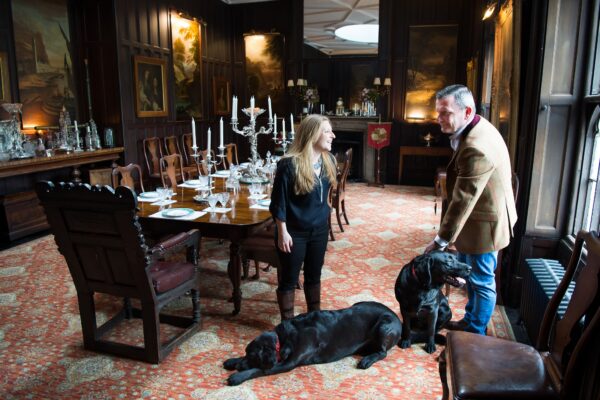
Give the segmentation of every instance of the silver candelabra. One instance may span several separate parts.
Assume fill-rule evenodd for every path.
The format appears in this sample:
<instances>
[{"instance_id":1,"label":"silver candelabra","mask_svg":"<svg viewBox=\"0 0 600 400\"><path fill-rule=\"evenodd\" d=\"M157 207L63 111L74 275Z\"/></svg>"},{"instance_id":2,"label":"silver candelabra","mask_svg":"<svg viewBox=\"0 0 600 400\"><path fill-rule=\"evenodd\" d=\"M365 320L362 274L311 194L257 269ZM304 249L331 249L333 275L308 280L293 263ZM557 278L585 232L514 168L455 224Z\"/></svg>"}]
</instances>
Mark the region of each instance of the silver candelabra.
<instances>
[{"instance_id":1,"label":"silver candelabra","mask_svg":"<svg viewBox=\"0 0 600 400\"><path fill-rule=\"evenodd\" d=\"M257 151L257 139L259 134L271 134L273 131L273 119L269 117L268 128L262 126L257 132L256 127L256 117L257 117L266 111L260 108L242 108L242 112L250 118L249 124L238 130L238 121L236 117L232 118L231 123L233 131L245 137L249 137L251 154L250 165L239 181L243 183L263 183L268 181L268 178L261 172L260 167L261 160Z\"/></svg>"},{"instance_id":2,"label":"silver candelabra","mask_svg":"<svg viewBox=\"0 0 600 400\"><path fill-rule=\"evenodd\" d=\"M285 134L286 133L282 131L282 137L280 138L277 137L276 133L274 133L273 138L274 143L282 146L283 152L285 155L287 150L288 145L292 143L294 139L294 131L292 131L291 130L289 139L286 138Z\"/></svg>"}]
</instances>

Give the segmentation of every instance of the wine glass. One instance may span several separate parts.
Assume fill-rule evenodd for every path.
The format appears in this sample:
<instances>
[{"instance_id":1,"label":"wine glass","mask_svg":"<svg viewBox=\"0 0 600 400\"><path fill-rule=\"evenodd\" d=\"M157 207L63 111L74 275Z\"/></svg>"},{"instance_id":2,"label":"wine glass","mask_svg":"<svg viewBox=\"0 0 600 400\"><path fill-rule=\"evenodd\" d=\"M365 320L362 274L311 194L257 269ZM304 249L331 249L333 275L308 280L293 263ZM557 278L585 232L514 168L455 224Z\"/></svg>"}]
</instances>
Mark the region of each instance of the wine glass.
<instances>
[{"instance_id":1,"label":"wine glass","mask_svg":"<svg viewBox=\"0 0 600 400\"><path fill-rule=\"evenodd\" d=\"M170 189L163 187L157 187L156 190L157 195L158 193L159 202L161 203L167 198L168 190Z\"/></svg>"},{"instance_id":2,"label":"wine glass","mask_svg":"<svg viewBox=\"0 0 600 400\"><path fill-rule=\"evenodd\" d=\"M225 208L227 205L230 195L230 193L228 192L223 192L221 193L220 194L220 199L221 207Z\"/></svg>"},{"instance_id":3,"label":"wine glass","mask_svg":"<svg viewBox=\"0 0 600 400\"><path fill-rule=\"evenodd\" d=\"M215 207L218 201L218 196L216 195L209 195L207 199L210 207L211 212L213 212L215 211Z\"/></svg>"}]
</instances>

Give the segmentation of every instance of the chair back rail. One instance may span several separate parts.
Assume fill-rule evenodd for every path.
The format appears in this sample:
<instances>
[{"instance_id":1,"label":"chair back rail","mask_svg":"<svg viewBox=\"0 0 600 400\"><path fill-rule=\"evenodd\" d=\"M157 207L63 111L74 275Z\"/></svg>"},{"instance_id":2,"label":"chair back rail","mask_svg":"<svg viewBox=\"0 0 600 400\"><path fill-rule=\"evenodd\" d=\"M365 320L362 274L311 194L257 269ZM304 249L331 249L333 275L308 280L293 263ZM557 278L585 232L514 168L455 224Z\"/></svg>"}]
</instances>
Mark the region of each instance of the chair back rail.
<instances>
[{"instance_id":1,"label":"chair back rail","mask_svg":"<svg viewBox=\"0 0 600 400\"><path fill-rule=\"evenodd\" d=\"M182 165L182 158L180 154L173 154L162 157L160 161L160 169L162 181L163 186L170 186L175 192L177 189L177 183L185 180L185 174Z\"/></svg>"}]
</instances>

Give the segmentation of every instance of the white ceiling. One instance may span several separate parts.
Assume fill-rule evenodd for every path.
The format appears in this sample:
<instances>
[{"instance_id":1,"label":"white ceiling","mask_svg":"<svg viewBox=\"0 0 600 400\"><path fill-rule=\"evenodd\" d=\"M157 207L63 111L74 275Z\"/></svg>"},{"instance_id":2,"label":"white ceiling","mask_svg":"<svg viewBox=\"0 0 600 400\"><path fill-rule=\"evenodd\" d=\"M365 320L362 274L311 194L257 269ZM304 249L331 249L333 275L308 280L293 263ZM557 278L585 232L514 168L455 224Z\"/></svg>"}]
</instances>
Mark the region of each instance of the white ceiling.
<instances>
[{"instance_id":1,"label":"white ceiling","mask_svg":"<svg viewBox=\"0 0 600 400\"><path fill-rule=\"evenodd\" d=\"M343 26L355 24L378 24L379 18L379 0L304 0L304 42L328 55L336 55L377 54L378 44L370 44L347 41L336 37L334 33L335 29ZM221 0L228 4L239 4L266 1L264 0Z\"/></svg>"}]
</instances>

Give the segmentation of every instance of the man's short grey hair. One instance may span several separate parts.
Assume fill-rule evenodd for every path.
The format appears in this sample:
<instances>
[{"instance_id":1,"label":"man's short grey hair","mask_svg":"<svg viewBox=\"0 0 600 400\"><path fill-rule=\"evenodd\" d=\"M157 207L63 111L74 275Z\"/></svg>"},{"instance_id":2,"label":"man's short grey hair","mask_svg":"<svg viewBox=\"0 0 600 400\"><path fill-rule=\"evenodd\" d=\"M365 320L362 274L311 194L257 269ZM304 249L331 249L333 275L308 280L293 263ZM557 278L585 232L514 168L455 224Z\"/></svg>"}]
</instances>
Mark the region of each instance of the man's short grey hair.
<instances>
[{"instance_id":1,"label":"man's short grey hair","mask_svg":"<svg viewBox=\"0 0 600 400\"><path fill-rule=\"evenodd\" d=\"M463 85L456 84L445 87L436 93L436 101L446 97L453 96L457 105L463 110L467 107L471 107L474 113L476 111L475 106L475 102L473 96L471 92L467 87Z\"/></svg>"}]
</instances>

